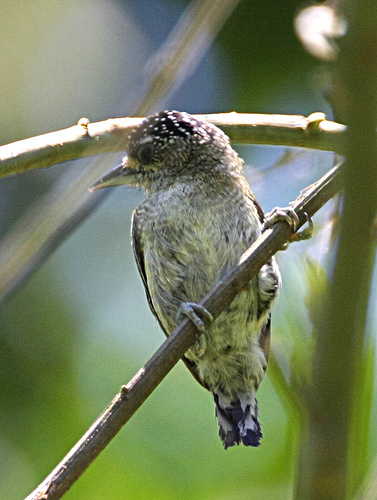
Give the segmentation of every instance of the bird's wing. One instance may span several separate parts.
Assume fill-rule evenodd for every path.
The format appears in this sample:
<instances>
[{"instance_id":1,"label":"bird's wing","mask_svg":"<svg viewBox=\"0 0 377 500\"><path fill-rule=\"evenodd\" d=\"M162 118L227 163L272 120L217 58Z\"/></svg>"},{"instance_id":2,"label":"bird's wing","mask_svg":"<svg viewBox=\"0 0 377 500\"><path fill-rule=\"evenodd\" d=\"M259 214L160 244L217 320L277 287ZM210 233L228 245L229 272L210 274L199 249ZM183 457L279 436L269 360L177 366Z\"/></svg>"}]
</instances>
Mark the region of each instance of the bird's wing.
<instances>
[{"instance_id":1,"label":"bird's wing","mask_svg":"<svg viewBox=\"0 0 377 500\"><path fill-rule=\"evenodd\" d=\"M271 315L270 313L267 323L262 327L259 339L260 346L264 352L264 353L268 362L270 351L270 346L271 324ZM258 215L260 219L261 223L263 223L265 216L264 212L261 206L257 200L253 192L250 190L248 194L249 197L255 205Z\"/></svg>"},{"instance_id":2,"label":"bird's wing","mask_svg":"<svg viewBox=\"0 0 377 500\"><path fill-rule=\"evenodd\" d=\"M254 194L251 190L250 191L249 189L247 194L249 198L253 203L254 204L258 214L261 223L262 222L263 222L265 218L265 215L263 210L260 204L256 198Z\"/></svg>"},{"instance_id":3,"label":"bird's wing","mask_svg":"<svg viewBox=\"0 0 377 500\"><path fill-rule=\"evenodd\" d=\"M167 337L168 335L158 316L154 307L152 301L149 291L145 269L143 248L137 223L137 211L135 210L132 215L131 229L133 253L137 264L138 270L143 282L148 303L151 310L158 322L162 330ZM204 388L208 389L200 378L197 370L195 364L184 356L183 355L182 359L186 366L194 377Z\"/></svg>"},{"instance_id":4,"label":"bird's wing","mask_svg":"<svg viewBox=\"0 0 377 500\"><path fill-rule=\"evenodd\" d=\"M265 355L268 362L270 351L270 346L271 324L271 314L270 314L267 322L262 328L259 340L260 346L264 352Z\"/></svg>"},{"instance_id":5,"label":"bird's wing","mask_svg":"<svg viewBox=\"0 0 377 500\"><path fill-rule=\"evenodd\" d=\"M139 231L137 223L138 217L136 209L132 214L131 230L132 244L133 251L135 260L137 264L138 270L143 282L149 306L152 312L158 321L166 336L166 333L158 317L153 305L149 291L145 269L144 260L144 253Z\"/></svg>"}]
</instances>

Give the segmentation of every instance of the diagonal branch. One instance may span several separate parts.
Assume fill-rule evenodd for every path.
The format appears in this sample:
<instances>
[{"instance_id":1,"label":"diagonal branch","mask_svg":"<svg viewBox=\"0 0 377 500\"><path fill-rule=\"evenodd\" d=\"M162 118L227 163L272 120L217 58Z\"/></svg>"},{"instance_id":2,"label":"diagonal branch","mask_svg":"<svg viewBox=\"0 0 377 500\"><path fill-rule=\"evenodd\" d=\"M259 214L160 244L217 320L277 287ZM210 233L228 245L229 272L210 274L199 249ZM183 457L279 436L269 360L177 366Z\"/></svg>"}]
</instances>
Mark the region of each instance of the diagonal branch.
<instances>
[{"instance_id":1,"label":"diagonal branch","mask_svg":"<svg viewBox=\"0 0 377 500\"><path fill-rule=\"evenodd\" d=\"M49 500L61 498L137 410L177 362L196 340L198 333L193 324L187 318L178 326L148 362L116 396L111 403L61 462L26 500ZM232 301L236 295L271 257L281 248L291 235L290 226L284 221L280 221L265 231L257 241L244 253L239 262L200 302L216 318ZM316 183L310 186L291 204L300 219L299 228L305 223L307 213L310 217L340 190L340 166L331 170Z\"/></svg>"},{"instance_id":2,"label":"diagonal branch","mask_svg":"<svg viewBox=\"0 0 377 500\"><path fill-rule=\"evenodd\" d=\"M0 178L30 170L48 167L65 161L102 153L124 151L126 139L132 129L141 122L142 118L119 118L90 123L87 118L81 118L77 125L61 130L26 139L0 147ZM327 120L324 114L319 112L313 113L307 117L299 115L253 114L232 112L215 114L195 115L197 118L206 120L220 127L234 143L277 145L325 150L340 153L344 152L345 137L347 126Z\"/></svg>"}]
</instances>

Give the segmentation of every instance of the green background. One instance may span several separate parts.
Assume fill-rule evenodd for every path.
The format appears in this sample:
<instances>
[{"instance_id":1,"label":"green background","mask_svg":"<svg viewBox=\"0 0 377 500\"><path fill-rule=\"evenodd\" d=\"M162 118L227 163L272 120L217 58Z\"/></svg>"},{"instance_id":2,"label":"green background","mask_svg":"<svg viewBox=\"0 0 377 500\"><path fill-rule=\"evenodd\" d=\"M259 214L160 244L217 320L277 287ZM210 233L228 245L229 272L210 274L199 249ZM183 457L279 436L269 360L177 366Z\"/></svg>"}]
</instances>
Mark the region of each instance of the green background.
<instances>
[{"instance_id":1,"label":"green background","mask_svg":"<svg viewBox=\"0 0 377 500\"><path fill-rule=\"evenodd\" d=\"M141 192L119 188L72 234L21 288L0 306L0 499L23 498L47 475L117 393L162 343L164 337L148 308L131 250L129 232L131 212L144 197ZM173 29L186 4L178 1L57 1L0 2L0 58L3 68L0 75L0 144L74 125L82 115L94 121L128 114L140 96L147 76L145 65ZM224 451L218 437L212 399L179 363L109 446L67 494L66 499L235 499L291 499L297 458L300 422L284 407L268 375L258 393L264 438L258 450L240 447ZM303 114L329 109L322 96L321 64L307 55L294 35L293 20L300 1L268 2L242 1L199 66L175 93L151 110L177 109L195 113L228 111ZM306 303L321 290L323 277L319 264L326 266L330 259L327 223L330 206L315 220L318 231L314 239L278 256L285 286L273 317L273 349L288 361L292 355L305 362L307 343L312 328ZM256 195L266 210L287 204L331 165L332 154L295 150L288 153L282 148L241 146L237 148L246 161L245 172ZM57 182L62 171L88 165L93 160L81 160L0 181L0 229L2 236ZM118 159L109 157L104 172ZM289 365L283 367L288 376Z\"/></svg>"}]
</instances>

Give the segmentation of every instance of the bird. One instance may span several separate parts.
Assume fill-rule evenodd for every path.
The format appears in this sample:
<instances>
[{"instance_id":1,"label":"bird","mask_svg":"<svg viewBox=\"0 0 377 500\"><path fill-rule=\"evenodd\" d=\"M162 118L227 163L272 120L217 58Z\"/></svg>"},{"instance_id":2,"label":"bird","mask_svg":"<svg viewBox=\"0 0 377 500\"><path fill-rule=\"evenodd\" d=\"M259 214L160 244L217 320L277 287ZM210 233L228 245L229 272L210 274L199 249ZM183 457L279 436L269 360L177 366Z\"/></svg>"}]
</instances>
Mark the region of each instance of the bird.
<instances>
[{"instance_id":1,"label":"bird","mask_svg":"<svg viewBox=\"0 0 377 500\"><path fill-rule=\"evenodd\" d=\"M126 141L127 154L121 163L96 182L91 189L125 185L143 188L147 197L132 213L131 236L134 255L150 308L167 337L185 317L189 317L201 333L194 345L185 353L183 360L197 381L213 395L220 437L225 449L239 444L255 447L259 446L262 434L258 416L257 390L266 373L270 346L271 310L278 298L281 282L279 270L274 257L269 260L216 319L199 302L207 293L239 260L242 255L260 236L265 218L264 213L243 174L243 161L232 147L229 138L218 127L185 112L166 110L147 117L132 130Z\"/></svg>"}]
</instances>

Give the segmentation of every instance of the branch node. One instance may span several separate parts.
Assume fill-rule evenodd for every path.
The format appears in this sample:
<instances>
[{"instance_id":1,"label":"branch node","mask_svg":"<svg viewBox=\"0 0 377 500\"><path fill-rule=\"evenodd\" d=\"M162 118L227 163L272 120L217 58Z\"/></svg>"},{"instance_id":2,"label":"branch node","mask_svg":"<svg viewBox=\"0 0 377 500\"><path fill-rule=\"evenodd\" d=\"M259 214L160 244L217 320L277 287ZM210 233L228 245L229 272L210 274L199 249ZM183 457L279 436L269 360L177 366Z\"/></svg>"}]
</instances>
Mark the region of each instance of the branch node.
<instances>
[{"instance_id":1,"label":"branch node","mask_svg":"<svg viewBox=\"0 0 377 500\"><path fill-rule=\"evenodd\" d=\"M76 125L84 127L86 130L86 131L88 130L88 126L90 122L90 120L86 117L81 117Z\"/></svg>"},{"instance_id":2,"label":"branch node","mask_svg":"<svg viewBox=\"0 0 377 500\"><path fill-rule=\"evenodd\" d=\"M127 385L123 385L121 386L120 395L121 397L129 393L130 390L128 386Z\"/></svg>"},{"instance_id":3,"label":"branch node","mask_svg":"<svg viewBox=\"0 0 377 500\"><path fill-rule=\"evenodd\" d=\"M315 112L310 114L307 118L307 120L306 131L310 133L311 132L318 130L320 125L323 121L327 120L325 113L321 112Z\"/></svg>"}]
</instances>

